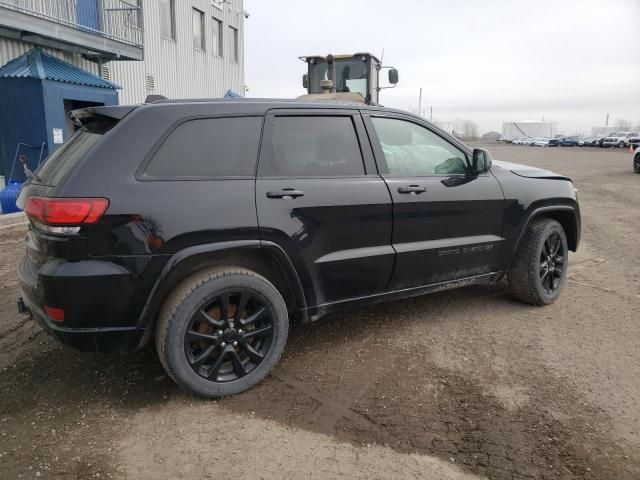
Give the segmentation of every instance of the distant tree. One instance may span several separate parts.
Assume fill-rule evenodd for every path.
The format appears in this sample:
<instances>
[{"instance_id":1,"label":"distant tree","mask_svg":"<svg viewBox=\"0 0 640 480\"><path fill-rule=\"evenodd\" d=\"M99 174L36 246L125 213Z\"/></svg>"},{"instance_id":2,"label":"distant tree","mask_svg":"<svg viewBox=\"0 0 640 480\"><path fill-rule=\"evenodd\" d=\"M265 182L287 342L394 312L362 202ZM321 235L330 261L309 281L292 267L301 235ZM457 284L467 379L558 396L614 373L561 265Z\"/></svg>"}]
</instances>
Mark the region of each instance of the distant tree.
<instances>
[{"instance_id":1,"label":"distant tree","mask_svg":"<svg viewBox=\"0 0 640 480\"><path fill-rule=\"evenodd\" d=\"M460 119L456 120L454 130L456 132L456 136L469 140L474 140L478 138L479 134L479 129L478 125L474 122L468 119Z\"/></svg>"},{"instance_id":2,"label":"distant tree","mask_svg":"<svg viewBox=\"0 0 640 480\"><path fill-rule=\"evenodd\" d=\"M623 131L630 130L631 130L632 126L632 122L631 121L627 119L620 118L616 120L615 125L616 129Z\"/></svg>"}]
</instances>

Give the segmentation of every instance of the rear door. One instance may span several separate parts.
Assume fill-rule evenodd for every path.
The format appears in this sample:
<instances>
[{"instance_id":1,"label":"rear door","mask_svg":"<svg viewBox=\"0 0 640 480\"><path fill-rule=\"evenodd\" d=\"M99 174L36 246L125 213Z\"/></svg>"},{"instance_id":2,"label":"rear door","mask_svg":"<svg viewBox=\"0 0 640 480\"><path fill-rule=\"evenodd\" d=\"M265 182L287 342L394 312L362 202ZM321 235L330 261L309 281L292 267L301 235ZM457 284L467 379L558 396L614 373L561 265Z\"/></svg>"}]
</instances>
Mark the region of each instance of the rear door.
<instances>
[{"instance_id":1,"label":"rear door","mask_svg":"<svg viewBox=\"0 0 640 480\"><path fill-rule=\"evenodd\" d=\"M502 230L504 200L500 184L490 173L475 175L470 172L467 155L463 148L415 119L398 115L382 115L364 115L380 172L388 185L393 201L393 247L398 253L390 289L394 290L438 283L489 273L496 267L497 254L503 243Z\"/></svg>"},{"instance_id":2,"label":"rear door","mask_svg":"<svg viewBox=\"0 0 640 480\"><path fill-rule=\"evenodd\" d=\"M285 250L297 268L309 306L318 305L381 292L386 289L393 269L394 252L391 246L392 214L391 199L384 181L377 174L361 117L357 111L333 109L294 110L273 110L267 114L261 150L256 188L256 199L260 237L263 242L274 242Z\"/></svg>"}]
</instances>

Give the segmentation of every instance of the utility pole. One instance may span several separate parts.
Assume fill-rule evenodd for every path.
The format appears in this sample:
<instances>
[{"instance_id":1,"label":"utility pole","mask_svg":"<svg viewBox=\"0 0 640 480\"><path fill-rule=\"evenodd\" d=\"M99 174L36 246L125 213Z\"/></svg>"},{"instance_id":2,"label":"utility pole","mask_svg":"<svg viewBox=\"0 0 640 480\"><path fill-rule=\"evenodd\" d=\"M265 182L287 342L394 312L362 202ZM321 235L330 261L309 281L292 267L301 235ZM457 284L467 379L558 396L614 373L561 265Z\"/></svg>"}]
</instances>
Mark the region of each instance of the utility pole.
<instances>
[{"instance_id":1,"label":"utility pole","mask_svg":"<svg viewBox=\"0 0 640 480\"><path fill-rule=\"evenodd\" d=\"M430 109L430 121L433 122L433 106L431 106Z\"/></svg>"},{"instance_id":2,"label":"utility pole","mask_svg":"<svg viewBox=\"0 0 640 480\"><path fill-rule=\"evenodd\" d=\"M420 116L422 116L422 111L421 107L422 101L422 86L419 91L419 97L418 114Z\"/></svg>"},{"instance_id":3,"label":"utility pole","mask_svg":"<svg viewBox=\"0 0 640 480\"><path fill-rule=\"evenodd\" d=\"M607 113L606 116L605 127L608 127L609 117L609 113Z\"/></svg>"}]
</instances>

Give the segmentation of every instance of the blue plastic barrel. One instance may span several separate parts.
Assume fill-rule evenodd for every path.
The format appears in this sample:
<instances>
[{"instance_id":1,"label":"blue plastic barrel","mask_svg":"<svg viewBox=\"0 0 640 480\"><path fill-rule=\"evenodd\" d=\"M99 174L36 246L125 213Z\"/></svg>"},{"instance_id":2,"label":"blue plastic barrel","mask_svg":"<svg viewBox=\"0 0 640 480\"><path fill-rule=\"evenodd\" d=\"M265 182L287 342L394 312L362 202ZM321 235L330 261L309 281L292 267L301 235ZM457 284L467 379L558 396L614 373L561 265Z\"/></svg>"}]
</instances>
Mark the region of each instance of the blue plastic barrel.
<instances>
[{"instance_id":1,"label":"blue plastic barrel","mask_svg":"<svg viewBox=\"0 0 640 480\"><path fill-rule=\"evenodd\" d=\"M3 214L14 213L22 210L16 205L16 201L23 183L22 181L9 181L5 188L0 192L0 204L1 210Z\"/></svg>"}]
</instances>

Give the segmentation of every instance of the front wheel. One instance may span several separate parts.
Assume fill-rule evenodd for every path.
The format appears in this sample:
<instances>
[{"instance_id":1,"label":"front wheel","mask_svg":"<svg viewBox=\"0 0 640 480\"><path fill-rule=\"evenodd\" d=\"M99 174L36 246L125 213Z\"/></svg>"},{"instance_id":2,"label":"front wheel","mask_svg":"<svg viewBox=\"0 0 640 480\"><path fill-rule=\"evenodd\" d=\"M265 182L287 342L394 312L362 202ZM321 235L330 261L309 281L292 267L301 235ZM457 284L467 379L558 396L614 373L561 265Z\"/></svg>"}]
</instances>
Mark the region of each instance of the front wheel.
<instances>
[{"instance_id":1,"label":"front wheel","mask_svg":"<svg viewBox=\"0 0 640 480\"><path fill-rule=\"evenodd\" d=\"M156 331L156 348L164 368L174 381L184 389L205 397L216 397L237 394L258 384L276 364L284 349L288 332L288 316L285 302L278 290L265 278L251 271L233 267L229 267L196 274L182 282L171 294L161 310Z\"/></svg>"},{"instance_id":2,"label":"front wheel","mask_svg":"<svg viewBox=\"0 0 640 480\"><path fill-rule=\"evenodd\" d=\"M508 274L508 284L511 295L523 302L538 306L547 305L553 303L559 295L566 278L568 262L568 246L565 232L560 223L551 219L544 218L533 221L528 227Z\"/></svg>"},{"instance_id":3,"label":"front wheel","mask_svg":"<svg viewBox=\"0 0 640 480\"><path fill-rule=\"evenodd\" d=\"M634 157L633 167L636 174L640 174L640 153Z\"/></svg>"}]
</instances>

